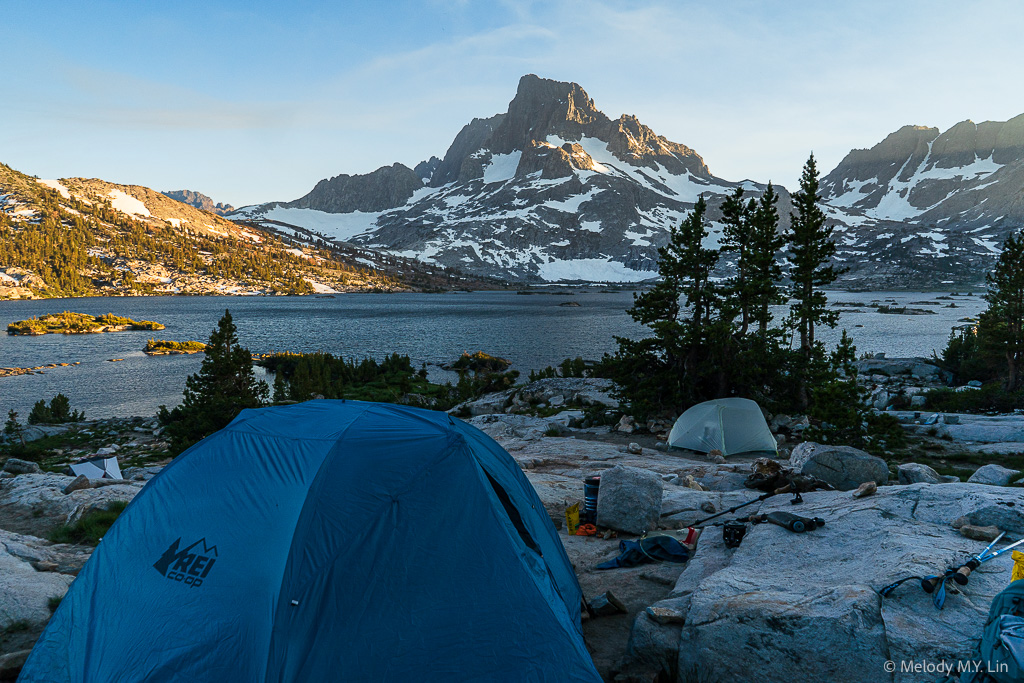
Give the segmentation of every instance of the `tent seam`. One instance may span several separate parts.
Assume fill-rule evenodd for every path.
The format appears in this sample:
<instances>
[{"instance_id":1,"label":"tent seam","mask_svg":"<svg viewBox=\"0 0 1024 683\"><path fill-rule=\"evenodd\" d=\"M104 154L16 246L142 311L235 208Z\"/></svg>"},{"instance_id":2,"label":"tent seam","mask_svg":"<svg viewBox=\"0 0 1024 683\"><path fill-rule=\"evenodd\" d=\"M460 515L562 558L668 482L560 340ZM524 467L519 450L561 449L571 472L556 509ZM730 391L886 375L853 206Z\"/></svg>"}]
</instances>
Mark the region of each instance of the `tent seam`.
<instances>
[{"instance_id":1,"label":"tent seam","mask_svg":"<svg viewBox=\"0 0 1024 683\"><path fill-rule=\"evenodd\" d=\"M448 437L441 457L426 464L416 472L402 489L394 494L393 499L408 491L414 485L417 478L423 471L443 461L452 454L452 443L456 435L451 429L440 429ZM287 557L291 558L291 551L302 515L313 495L313 487L311 486L299 511L298 519L289 544L289 552ZM323 486L322 471L329 463L333 448L328 451L313 480L318 495ZM370 411L374 404L370 404L351 421L341 432L335 441L340 442L348 431L365 413ZM284 575L282 575L278 593L277 608L275 608L275 617L271 627L271 638L276 630L277 614L282 599ZM268 648L267 661L264 669L263 682L266 683L269 672L269 666L272 649ZM380 506L373 516L374 520L378 519L391 503ZM337 557L338 551L327 561L328 565Z\"/></svg>"},{"instance_id":2,"label":"tent seam","mask_svg":"<svg viewBox=\"0 0 1024 683\"><path fill-rule=\"evenodd\" d=\"M262 680L266 683L269 673L269 664L273 649L269 645L273 643L273 637L276 630L277 619L283 592L284 573L287 569L299 524L306 508L312 496L314 485L318 495L323 485L321 474L330 461L334 448L330 448L326 453L320 465L304 500L300 507L294 528L290 537L288 547L289 551L285 561L284 571L281 577L281 583L278 588L273 618L271 623L270 636ZM334 440L336 444L341 441L344 436L371 407L367 406L352 419ZM325 441L330 439L315 439Z\"/></svg>"}]
</instances>

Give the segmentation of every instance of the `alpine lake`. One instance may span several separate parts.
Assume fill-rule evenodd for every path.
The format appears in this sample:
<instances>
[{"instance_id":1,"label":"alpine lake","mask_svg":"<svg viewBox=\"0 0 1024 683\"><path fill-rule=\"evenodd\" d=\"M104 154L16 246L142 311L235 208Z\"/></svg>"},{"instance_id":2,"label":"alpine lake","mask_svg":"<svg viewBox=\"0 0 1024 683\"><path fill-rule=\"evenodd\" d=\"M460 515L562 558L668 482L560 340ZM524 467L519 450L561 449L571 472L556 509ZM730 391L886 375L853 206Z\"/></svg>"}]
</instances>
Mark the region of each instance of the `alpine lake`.
<instances>
[{"instance_id":1,"label":"alpine lake","mask_svg":"<svg viewBox=\"0 0 1024 683\"><path fill-rule=\"evenodd\" d=\"M127 297L0 301L0 322L4 328L11 322L66 310L95 315L107 313L162 323L167 328L158 332L130 331L93 334L22 336L0 335L0 367L32 368L61 363L73 364L0 379L0 416L12 408L24 419L35 402L62 393L89 418L152 416L161 404L171 407L180 402L187 375L198 371L204 354L151 356L142 353L148 339L206 341L226 309L230 309L241 343L254 353L322 351L351 358L380 358L393 353L408 355L417 367L426 363L431 381L455 381L456 375L440 368L466 352L482 351L510 360L523 379L531 372L576 356L595 360L616 349L615 336L641 337L646 331L625 312L633 303L633 292L595 288L548 287L524 295L513 291L461 292L434 294L347 294L295 297ZM883 353L890 357L928 356L942 351L953 328L968 325L987 306L979 294L939 292L827 292L831 309L840 311L839 326L819 331L818 338L832 348L845 328L860 352ZM777 307L776 318L784 317L787 307ZM272 381L259 367L258 375Z\"/></svg>"}]
</instances>

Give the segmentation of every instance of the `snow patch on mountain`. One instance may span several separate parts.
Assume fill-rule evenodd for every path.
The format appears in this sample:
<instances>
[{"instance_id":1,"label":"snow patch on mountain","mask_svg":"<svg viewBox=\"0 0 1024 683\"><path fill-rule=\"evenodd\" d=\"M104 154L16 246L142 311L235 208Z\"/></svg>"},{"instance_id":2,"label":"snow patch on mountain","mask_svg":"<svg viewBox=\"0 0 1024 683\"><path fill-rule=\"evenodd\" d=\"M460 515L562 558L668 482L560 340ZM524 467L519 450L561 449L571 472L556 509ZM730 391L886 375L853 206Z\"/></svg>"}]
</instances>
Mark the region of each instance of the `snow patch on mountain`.
<instances>
[{"instance_id":1,"label":"snow patch on mountain","mask_svg":"<svg viewBox=\"0 0 1024 683\"><path fill-rule=\"evenodd\" d=\"M701 194L714 193L723 193L731 190L731 186L721 185L697 178L687 173L680 175L672 174L659 163L654 162L654 169L643 166L637 166L621 161L609 149L609 144L603 140L585 136L576 141L566 140L556 135L549 135L546 139L547 144L558 147L567 144L579 144L594 162L594 171L576 170L576 175L584 181L595 172L606 174L613 174L626 178L643 187L681 202L694 203Z\"/></svg>"},{"instance_id":2,"label":"snow patch on mountain","mask_svg":"<svg viewBox=\"0 0 1024 683\"><path fill-rule=\"evenodd\" d=\"M70 194L68 190L59 180L53 179L40 179L36 181L40 184L55 190L65 199L70 199Z\"/></svg>"},{"instance_id":3,"label":"snow patch on mountain","mask_svg":"<svg viewBox=\"0 0 1024 683\"><path fill-rule=\"evenodd\" d=\"M259 214L262 220L275 221L304 228L320 234L330 239L346 241L357 235L372 232L378 218L385 212L369 212L331 213L310 209L293 208L277 206Z\"/></svg>"},{"instance_id":4,"label":"snow patch on mountain","mask_svg":"<svg viewBox=\"0 0 1024 683\"><path fill-rule=\"evenodd\" d=\"M315 293L320 294L335 294L339 291L310 278L304 277L303 279L312 287Z\"/></svg>"},{"instance_id":5,"label":"snow patch on mountain","mask_svg":"<svg viewBox=\"0 0 1024 683\"><path fill-rule=\"evenodd\" d=\"M118 189L111 189L108 194L111 199L111 204L112 208L128 215L139 217L150 217L151 213L143 202L132 196Z\"/></svg>"},{"instance_id":6,"label":"snow patch on mountain","mask_svg":"<svg viewBox=\"0 0 1024 683\"><path fill-rule=\"evenodd\" d=\"M513 178L520 162L522 151L515 151L507 154L500 154L492 155L490 162L484 169L483 176L483 183L488 184L499 182L504 182Z\"/></svg>"},{"instance_id":7,"label":"snow patch on mountain","mask_svg":"<svg viewBox=\"0 0 1024 683\"><path fill-rule=\"evenodd\" d=\"M561 281L617 282L638 282L656 277L657 272L640 271L634 270L610 258L589 258L585 259L562 260L554 259L538 265L538 273L541 279L552 282Z\"/></svg>"},{"instance_id":8,"label":"snow patch on mountain","mask_svg":"<svg viewBox=\"0 0 1024 683\"><path fill-rule=\"evenodd\" d=\"M568 213L576 213L581 205L589 201L602 191L601 188L592 188L585 194L573 195L564 200L549 200L543 205L548 208Z\"/></svg>"}]
</instances>

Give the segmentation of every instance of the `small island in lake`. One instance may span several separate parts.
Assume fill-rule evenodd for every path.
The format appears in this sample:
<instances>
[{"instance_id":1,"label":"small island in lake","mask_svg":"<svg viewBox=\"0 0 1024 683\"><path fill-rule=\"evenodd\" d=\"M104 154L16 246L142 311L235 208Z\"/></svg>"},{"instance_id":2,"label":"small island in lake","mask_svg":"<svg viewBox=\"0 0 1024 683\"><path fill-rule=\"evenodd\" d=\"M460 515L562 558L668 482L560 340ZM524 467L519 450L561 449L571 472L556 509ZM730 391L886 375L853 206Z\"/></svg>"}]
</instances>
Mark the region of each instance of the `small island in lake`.
<instances>
[{"instance_id":1,"label":"small island in lake","mask_svg":"<svg viewBox=\"0 0 1024 683\"><path fill-rule=\"evenodd\" d=\"M7 326L8 335L40 335L52 333L71 334L81 334L136 330L162 330L166 326L152 321L136 321L126 317L116 316L111 313L95 316L67 311L57 314L49 314L12 323Z\"/></svg>"},{"instance_id":2,"label":"small island in lake","mask_svg":"<svg viewBox=\"0 0 1024 683\"><path fill-rule=\"evenodd\" d=\"M149 339L143 351L148 355L190 354L201 352L205 350L207 344L197 341L189 341L181 342L166 340L159 340Z\"/></svg>"},{"instance_id":3,"label":"small island in lake","mask_svg":"<svg viewBox=\"0 0 1024 683\"><path fill-rule=\"evenodd\" d=\"M441 366L447 370L468 370L475 373L482 372L502 372L508 368L511 364L509 360L502 358L493 356L482 351L478 351L472 354L464 352L460 358L453 363Z\"/></svg>"}]
</instances>

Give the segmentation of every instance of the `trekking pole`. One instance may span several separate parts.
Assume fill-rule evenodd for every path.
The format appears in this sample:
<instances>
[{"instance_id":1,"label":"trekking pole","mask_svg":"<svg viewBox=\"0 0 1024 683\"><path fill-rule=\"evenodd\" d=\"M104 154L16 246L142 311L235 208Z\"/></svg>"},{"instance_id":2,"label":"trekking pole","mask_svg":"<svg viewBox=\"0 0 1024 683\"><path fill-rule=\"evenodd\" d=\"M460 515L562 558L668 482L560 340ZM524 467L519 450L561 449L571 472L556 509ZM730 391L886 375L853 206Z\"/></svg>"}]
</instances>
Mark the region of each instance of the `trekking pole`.
<instances>
[{"instance_id":1,"label":"trekking pole","mask_svg":"<svg viewBox=\"0 0 1024 683\"><path fill-rule=\"evenodd\" d=\"M1019 540L991 554L986 554L995 542L1005 534L1001 534L991 545L956 570L952 577L957 584L965 586L968 582L970 574L982 564L1024 543L1024 539Z\"/></svg>"},{"instance_id":2,"label":"trekking pole","mask_svg":"<svg viewBox=\"0 0 1024 683\"><path fill-rule=\"evenodd\" d=\"M980 552L969 559L966 563L955 569L952 577L957 584L962 585L967 585L969 574L980 565L983 559L997 542L1004 537L1006 532L1002 532Z\"/></svg>"},{"instance_id":3,"label":"trekking pole","mask_svg":"<svg viewBox=\"0 0 1024 683\"><path fill-rule=\"evenodd\" d=\"M945 587L947 580L952 579L958 584L962 586L967 584L971 573L982 564L1024 543L1024 539L1019 540L993 553L989 551L1006 533L1002 533L983 550L961 566L949 569L941 575L927 576L909 576L894 582L886 586L879 591L880 595L884 598L892 594L897 587L910 580L919 580L924 592L932 595L935 608L942 609L945 598Z\"/></svg>"},{"instance_id":4,"label":"trekking pole","mask_svg":"<svg viewBox=\"0 0 1024 683\"><path fill-rule=\"evenodd\" d=\"M762 495L756 498L705 518L695 522L689 526L696 527L718 517L728 514L733 513L742 508L757 502L762 502L773 496L787 493L793 490L793 484L788 485Z\"/></svg>"}]
</instances>

